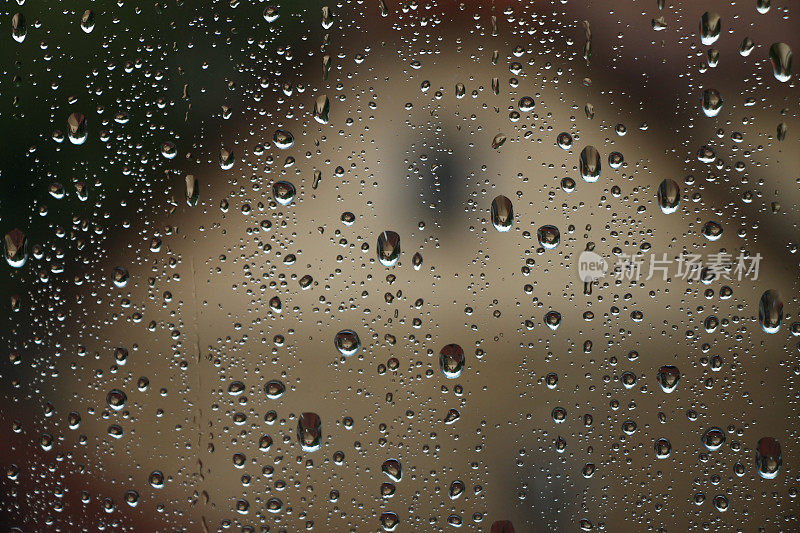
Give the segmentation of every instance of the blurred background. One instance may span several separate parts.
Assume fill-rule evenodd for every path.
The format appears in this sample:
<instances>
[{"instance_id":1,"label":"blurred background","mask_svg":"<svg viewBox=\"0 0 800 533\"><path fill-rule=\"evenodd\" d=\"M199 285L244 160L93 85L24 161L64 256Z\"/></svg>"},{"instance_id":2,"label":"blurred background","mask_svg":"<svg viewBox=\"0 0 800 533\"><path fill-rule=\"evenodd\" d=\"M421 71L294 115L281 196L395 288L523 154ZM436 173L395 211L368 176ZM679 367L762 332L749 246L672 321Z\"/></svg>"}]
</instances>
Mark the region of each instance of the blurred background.
<instances>
[{"instance_id":1,"label":"blurred background","mask_svg":"<svg viewBox=\"0 0 800 533\"><path fill-rule=\"evenodd\" d=\"M0 440L5 475L0 482L0 521L11 531L449 531L489 531L496 520L511 520L517 531L792 531L797 529L797 317L798 95L795 76L780 82L768 55L774 42L798 49L796 17L786 2L465 2L162 2L144 5L120 0L75 6L53 1L7 3L2 68L0 223L7 261L3 263ZM613 264L623 257L761 254L759 278L690 280L677 276L619 280L610 274L586 288L577 273L577 257L589 247ZM782 467L772 480L756 471L756 443L767 436L781 443ZM778 291L784 323L771 335L759 325L759 300L766 290ZM299 445L300 414L315 413L321 418L320 448L310 452ZM454 342L465 351L464 372L450 380L440 368L439 350ZM492 226L490 205L501 194L513 203L513 227L504 233ZM386 230L399 234L401 255L393 267L378 261L378 238ZM656 191L665 178L680 185L678 211L662 213ZM583 180L578 159L588 145L600 152L600 178ZM335 336L344 329L358 334L359 350L346 358L336 349ZM656 374L664 364L679 368L681 379L671 394L661 389ZM560 244L546 250L536 238L541 225L558 227ZM719 91L723 104L710 118L701 105L706 90ZM722 447L704 446L706 431L716 426L726 438ZM720 224L723 235L712 242L701 230L709 220ZM670 441L669 457L656 459L656 440ZM560 313L558 328L547 327L545 314Z\"/></svg>"}]
</instances>

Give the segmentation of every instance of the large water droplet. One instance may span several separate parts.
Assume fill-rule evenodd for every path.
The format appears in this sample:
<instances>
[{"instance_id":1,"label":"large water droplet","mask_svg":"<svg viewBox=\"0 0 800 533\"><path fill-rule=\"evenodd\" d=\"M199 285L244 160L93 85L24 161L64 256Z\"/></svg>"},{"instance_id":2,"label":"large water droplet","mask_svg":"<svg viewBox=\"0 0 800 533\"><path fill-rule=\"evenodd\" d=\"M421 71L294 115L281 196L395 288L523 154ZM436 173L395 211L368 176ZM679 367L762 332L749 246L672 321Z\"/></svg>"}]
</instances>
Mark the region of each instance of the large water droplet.
<instances>
[{"instance_id":1,"label":"large water droplet","mask_svg":"<svg viewBox=\"0 0 800 533\"><path fill-rule=\"evenodd\" d=\"M724 432L719 427L711 427L702 436L702 444L710 451L716 451L723 445L726 439Z\"/></svg>"},{"instance_id":2,"label":"large water droplet","mask_svg":"<svg viewBox=\"0 0 800 533\"><path fill-rule=\"evenodd\" d=\"M185 182L186 188L185 194L187 205L192 206L196 206L198 202L199 198L199 183L197 178L192 174L188 174L185 178Z\"/></svg>"},{"instance_id":3,"label":"large water droplet","mask_svg":"<svg viewBox=\"0 0 800 533\"><path fill-rule=\"evenodd\" d=\"M76 145L81 145L86 141L88 134L86 119L83 114L75 112L68 117L68 135L70 142Z\"/></svg>"},{"instance_id":4,"label":"large water droplet","mask_svg":"<svg viewBox=\"0 0 800 533\"><path fill-rule=\"evenodd\" d=\"M782 465L782 456L780 444L777 440L771 437L763 437L757 443L755 460L757 470L760 476L765 479L774 479L778 474Z\"/></svg>"},{"instance_id":5,"label":"large water droplet","mask_svg":"<svg viewBox=\"0 0 800 533\"><path fill-rule=\"evenodd\" d=\"M659 438L655 443L654 447L655 449L656 458L661 459L665 459L669 457L671 453L671 444L669 440L665 438Z\"/></svg>"},{"instance_id":6,"label":"large water droplet","mask_svg":"<svg viewBox=\"0 0 800 533\"><path fill-rule=\"evenodd\" d=\"M715 43L719 37L721 32L721 18L719 14L712 12L706 12L701 16L700 27L700 33L701 41L703 45L709 46Z\"/></svg>"},{"instance_id":7,"label":"large water droplet","mask_svg":"<svg viewBox=\"0 0 800 533\"><path fill-rule=\"evenodd\" d=\"M337 349L343 356L348 357L357 353L361 347L361 342L359 337L355 331L349 329L345 329L338 332L335 337L334 342Z\"/></svg>"},{"instance_id":8,"label":"large water droplet","mask_svg":"<svg viewBox=\"0 0 800 533\"><path fill-rule=\"evenodd\" d=\"M25 263L27 259L27 238L24 232L18 229L14 229L4 236L4 255L7 262L11 267L18 268L22 267Z\"/></svg>"},{"instance_id":9,"label":"large water droplet","mask_svg":"<svg viewBox=\"0 0 800 533\"><path fill-rule=\"evenodd\" d=\"M601 172L601 163L600 154L594 146L585 146L580 155L579 168L581 177L587 182L595 182L599 179Z\"/></svg>"},{"instance_id":10,"label":"large water droplet","mask_svg":"<svg viewBox=\"0 0 800 533\"><path fill-rule=\"evenodd\" d=\"M780 328L783 316L783 303L777 291L773 290L768 290L763 293L759 302L759 322L764 332L771 334L776 333Z\"/></svg>"},{"instance_id":11,"label":"large water droplet","mask_svg":"<svg viewBox=\"0 0 800 533\"><path fill-rule=\"evenodd\" d=\"M705 89L702 94L701 104L704 114L708 117L713 117L718 115L723 105L723 99L717 89Z\"/></svg>"},{"instance_id":12,"label":"large water droplet","mask_svg":"<svg viewBox=\"0 0 800 533\"><path fill-rule=\"evenodd\" d=\"M290 204L295 199L296 193L295 185L287 181L278 181L273 184L272 190L275 201L281 205L285 206Z\"/></svg>"},{"instance_id":13,"label":"large water droplet","mask_svg":"<svg viewBox=\"0 0 800 533\"><path fill-rule=\"evenodd\" d=\"M792 52L789 46L785 43L780 42L772 44L769 51L769 55L775 78L781 82L786 82L791 78L792 72Z\"/></svg>"},{"instance_id":14,"label":"large water droplet","mask_svg":"<svg viewBox=\"0 0 800 533\"><path fill-rule=\"evenodd\" d=\"M659 205L663 213L668 214L675 212L679 206L680 198L680 189L677 183L671 179L664 179L658 188L657 195Z\"/></svg>"},{"instance_id":15,"label":"large water droplet","mask_svg":"<svg viewBox=\"0 0 800 533\"><path fill-rule=\"evenodd\" d=\"M273 137L273 141L276 147L280 149L287 149L293 146L294 142L294 138L291 132L284 130L279 129L274 132Z\"/></svg>"},{"instance_id":16,"label":"large water droplet","mask_svg":"<svg viewBox=\"0 0 800 533\"><path fill-rule=\"evenodd\" d=\"M298 420L297 437L302 449L307 452L312 452L320 449L322 436L321 429L321 419L316 413L310 412L303 412Z\"/></svg>"},{"instance_id":17,"label":"large water droplet","mask_svg":"<svg viewBox=\"0 0 800 533\"><path fill-rule=\"evenodd\" d=\"M539 244L546 249L555 249L560 243L560 232L558 228L552 225L542 225L537 231L537 236Z\"/></svg>"},{"instance_id":18,"label":"large water droplet","mask_svg":"<svg viewBox=\"0 0 800 533\"><path fill-rule=\"evenodd\" d=\"M457 378L462 374L465 364L465 355L462 348L457 344L449 344L440 349L439 361L440 367L446 378L453 379Z\"/></svg>"},{"instance_id":19,"label":"large water droplet","mask_svg":"<svg viewBox=\"0 0 800 533\"><path fill-rule=\"evenodd\" d=\"M95 16L93 10L85 10L81 18L81 23L80 21L81 28L86 34L91 33L95 26Z\"/></svg>"},{"instance_id":20,"label":"large water droplet","mask_svg":"<svg viewBox=\"0 0 800 533\"><path fill-rule=\"evenodd\" d=\"M318 97L315 102L314 107L313 116L316 121L322 124L326 124L329 122L330 102L328 96L323 94Z\"/></svg>"},{"instance_id":21,"label":"large water droplet","mask_svg":"<svg viewBox=\"0 0 800 533\"><path fill-rule=\"evenodd\" d=\"M719 239L723 234L723 230L722 226L718 223L714 221L707 221L701 229L701 233L710 241L715 241Z\"/></svg>"},{"instance_id":22,"label":"large water droplet","mask_svg":"<svg viewBox=\"0 0 800 533\"><path fill-rule=\"evenodd\" d=\"M512 228L514 216L513 211L513 205L510 199L502 195L499 195L494 198L491 204L490 214L491 221L496 230L502 232L507 232Z\"/></svg>"},{"instance_id":23,"label":"large water droplet","mask_svg":"<svg viewBox=\"0 0 800 533\"><path fill-rule=\"evenodd\" d=\"M681 376L678 368L670 365L666 365L659 368L657 376L659 385L664 392L669 393L673 392L677 386Z\"/></svg>"},{"instance_id":24,"label":"large water droplet","mask_svg":"<svg viewBox=\"0 0 800 533\"><path fill-rule=\"evenodd\" d=\"M379 236L377 242L377 255L381 264L387 267L392 267L396 265L399 259L401 251L400 244L400 237L395 231L384 231Z\"/></svg>"},{"instance_id":25,"label":"large water droplet","mask_svg":"<svg viewBox=\"0 0 800 533\"><path fill-rule=\"evenodd\" d=\"M394 459L390 459L385 461L382 465L381 469L392 481L396 482L400 482L402 478L402 467L400 461Z\"/></svg>"},{"instance_id":26,"label":"large water droplet","mask_svg":"<svg viewBox=\"0 0 800 533\"><path fill-rule=\"evenodd\" d=\"M14 40L20 43L23 42L27 34L27 23L25 18L22 13L15 13L12 18L12 36Z\"/></svg>"},{"instance_id":27,"label":"large water droplet","mask_svg":"<svg viewBox=\"0 0 800 533\"><path fill-rule=\"evenodd\" d=\"M125 392L121 390L117 389L111 389L107 394L107 403L110 408L116 411L122 410L126 406L127 400L127 396Z\"/></svg>"},{"instance_id":28,"label":"large water droplet","mask_svg":"<svg viewBox=\"0 0 800 533\"><path fill-rule=\"evenodd\" d=\"M278 19L280 15L279 12L278 7L274 6L266 6L263 12L263 17L267 22L271 23Z\"/></svg>"}]
</instances>

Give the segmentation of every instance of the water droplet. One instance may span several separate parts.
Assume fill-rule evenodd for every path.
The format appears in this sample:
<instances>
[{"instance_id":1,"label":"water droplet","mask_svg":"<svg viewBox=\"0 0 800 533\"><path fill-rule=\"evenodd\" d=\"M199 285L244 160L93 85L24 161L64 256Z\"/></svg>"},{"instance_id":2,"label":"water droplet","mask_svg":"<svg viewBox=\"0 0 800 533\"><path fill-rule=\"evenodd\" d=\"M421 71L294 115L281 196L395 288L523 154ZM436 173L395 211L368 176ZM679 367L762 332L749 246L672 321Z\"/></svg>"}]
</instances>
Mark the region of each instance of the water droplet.
<instances>
[{"instance_id":1,"label":"water droplet","mask_svg":"<svg viewBox=\"0 0 800 533\"><path fill-rule=\"evenodd\" d=\"M393 512L383 512L380 516L380 522L382 527L384 531L391 532L395 530L399 524L400 520L397 514Z\"/></svg>"},{"instance_id":2,"label":"water droplet","mask_svg":"<svg viewBox=\"0 0 800 533\"><path fill-rule=\"evenodd\" d=\"M396 483L401 481L402 477L402 467L400 461L394 459L390 459L385 461L382 465L381 469L390 479Z\"/></svg>"},{"instance_id":3,"label":"water droplet","mask_svg":"<svg viewBox=\"0 0 800 533\"><path fill-rule=\"evenodd\" d=\"M361 342L356 332L350 329L346 329L338 332L335 337L334 342L337 349L344 357L349 357L357 353L361 347Z\"/></svg>"},{"instance_id":4,"label":"water droplet","mask_svg":"<svg viewBox=\"0 0 800 533\"><path fill-rule=\"evenodd\" d=\"M719 38L721 31L721 18L719 14L712 12L706 12L701 16L700 27L700 35L702 44L708 46L714 44Z\"/></svg>"},{"instance_id":5,"label":"water droplet","mask_svg":"<svg viewBox=\"0 0 800 533\"><path fill-rule=\"evenodd\" d=\"M680 187L674 180L667 178L662 181L658 189L657 194L658 202L661 209L664 214L670 214L676 211L680 202Z\"/></svg>"},{"instance_id":6,"label":"water droplet","mask_svg":"<svg viewBox=\"0 0 800 533\"><path fill-rule=\"evenodd\" d=\"M106 398L108 406L112 409L116 411L122 410L126 406L127 400L127 396L124 391L117 389L111 389L107 394Z\"/></svg>"},{"instance_id":7,"label":"water droplet","mask_svg":"<svg viewBox=\"0 0 800 533\"><path fill-rule=\"evenodd\" d=\"M68 137L71 142L76 145L81 145L86 141L88 134L86 119L83 114L75 112L68 117Z\"/></svg>"},{"instance_id":8,"label":"water droplet","mask_svg":"<svg viewBox=\"0 0 800 533\"><path fill-rule=\"evenodd\" d=\"M18 229L14 229L4 236L4 255L7 262L12 268L21 268L27 260L28 251L27 240L25 233Z\"/></svg>"},{"instance_id":9,"label":"water droplet","mask_svg":"<svg viewBox=\"0 0 800 533\"><path fill-rule=\"evenodd\" d=\"M316 121L321 124L326 124L329 122L330 102L328 96L323 94L318 97L315 101L313 113L313 116Z\"/></svg>"},{"instance_id":10,"label":"water droplet","mask_svg":"<svg viewBox=\"0 0 800 533\"><path fill-rule=\"evenodd\" d=\"M601 162L600 155L596 148L592 146L587 146L581 151L579 165L580 176L587 182L595 182L599 179L601 172Z\"/></svg>"},{"instance_id":11,"label":"water droplet","mask_svg":"<svg viewBox=\"0 0 800 533\"><path fill-rule=\"evenodd\" d=\"M321 429L321 419L316 413L310 412L304 412L298 419L297 437L302 449L307 452L312 452L320 449L322 436Z\"/></svg>"},{"instance_id":12,"label":"water droplet","mask_svg":"<svg viewBox=\"0 0 800 533\"><path fill-rule=\"evenodd\" d=\"M127 284L129 280L129 274L126 268L120 267L114 267L112 271L112 281L115 286L119 288L124 288Z\"/></svg>"},{"instance_id":13,"label":"water droplet","mask_svg":"<svg viewBox=\"0 0 800 533\"><path fill-rule=\"evenodd\" d=\"M233 150L229 150L223 147L220 151L219 162L221 169L225 170L229 170L234 166L236 159Z\"/></svg>"},{"instance_id":14,"label":"water droplet","mask_svg":"<svg viewBox=\"0 0 800 533\"><path fill-rule=\"evenodd\" d=\"M701 231L704 236L710 241L715 241L719 239L723 234L723 230L722 226L718 223L714 221L709 221L704 224Z\"/></svg>"},{"instance_id":15,"label":"water droplet","mask_svg":"<svg viewBox=\"0 0 800 533\"><path fill-rule=\"evenodd\" d=\"M757 11L761 14L765 14L770 10L771 4L771 0L756 0L756 7Z\"/></svg>"},{"instance_id":16,"label":"water droplet","mask_svg":"<svg viewBox=\"0 0 800 533\"><path fill-rule=\"evenodd\" d=\"M792 72L792 52L788 44L779 42L771 45L769 52L769 57L772 65L775 78L781 82L786 82L791 78Z\"/></svg>"},{"instance_id":17,"label":"water droplet","mask_svg":"<svg viewBox=\"0 0 800 533\"><path fill-rule=\"evenodd\" d=\"M544 321L545 325L552 330L557 330L561 324L562 318L560 313L556 311L550 311L544 315Z\"/></svg>"},{"instance_id":18,"label":"water droplet","mask_svg":"<svg viewBox=\"0 0 800 533\"><path fill-rule=\"evenodd\" d=\"M81 18L81 23L80 21L81 28L86 34L91 33L95 26L95 16L93 10L85 10Z\"/></svg>"},{"instance_id":19,"label":"water droplet","mask_svg":"<svg viewBox=\"0 0 800 533\"><path fill-rule=\"evenodd\" d=\"M271 23L278 19L280 15L279 11L277 6L266 6L263 12L263 17L267 22Z\"/></svg>"},{"instance_id":20,"label":"water droplet","mask_svg":"<svg viewBox=\"0 0 800 533\"><path fill-rule=\"evenodd\" d=\"M401 251L400 244L400 237L396 232L387 230L380 234L377 241L377 255L381 264L387 267L392 267L396 265L399 259Z\"/></svg>"},{"instance_id":21,"label":"water droplet","mask_svg":"<svg viewBox=\"0 0 800 533\"><path fill-rule=\"evenodd\" d=\"M492 149L497 149L502 146L505 142L507 138L504 134L501 133L497 133L492 140L491 145Z\"/></svg>"},{"instance_id":22,"label":"water droplet","mask_svg":"<svg viewBox=\"0 0 800 533\"><path fill-rule=\"evenodd\" d=\"M27 23L25 18L22 13L15 13L12 18L12 35L13 39L19 43L23 42L27 34Z\"/></svg>"},{"instance_id":23,"label":"water droplet","mask_svg":"<svg viewBox=\"0 0 800 533\"><path fill-rule=\"evenodd\" d=\"M164 482L165 480L164 475L160 470L155 470L150 474L149 479L150 484L153 488L160 489L164 487Z\"/></svg>"},{"instance_id":24,"label":"water droplet","mask_svg":"<svg viewBox=\"0 0 800 533\"><path fill-rule=\"evenodd\" d=\"M445 376L450 379L458 378L462 373L465 366L465 355L462 348L457 344L449 344L440 349L439 362L441 370Z\"/></svg>"},{"instance_id":25,"label":"water droplet","mask_svg":"<svg viewBox=\"0 0 800 533\"><path fill-rule=\"evenodd\" d=\"M172 159L176 157L177 153L177 148L175 144L168 141L161 144L161 155L167 159Z\"/></svg>"},{"instance_id":26,"label":"water droplet","mask_svg":"<svg viewBox=\"0 0 800 533\"><path fill-rule=\"evenodd\" d=\"M514 216L513 211L513 205L510 199L502 195L499 195L494 198L491 204L490 215L491 221L496 230L500 232L507 232L512 228Z\"/></svg>"},{"instance_id":27,"label":"water droplet","mask_svg":"<svg viewBox=\"0 0 800 533\"><path fill-rule=\"evenodd\" d=\"M702 94L701 104L704 114L708 117L714 117L718 115L723 105L723 100L718 90L714 89L705 89Z\"/></svg>"},{"instance_id":28,"label":"water droplet","mask_svg":"<svg viewBox=\"0 0 800 533\"><path fill-rule=\"evenodd\" d=\"M295 199L296 193L295 185L287 181L278 181L273 184L272 190L275 201L281 205L285 206L290 204Z\"/></svg>"},{"instance_id":29,"label":"water droplet","mask_svg":"<svg viewBox=\"0 0 800 533\"><path fill-rule=\"evenodd\" d=\"M537 231L537 236L539 244L546 249L555 249L560 243L560 232L558 228L552 225L542 225Z\"/></svg>"},{"instance_id":30,"label":"water droplet","mask_svg":"<svg viewBox=\"0 0 800 533\"><path fill-rule=\"evenodd\" d=\"M448 490L448 494L451 500L455 500L459 498L465 491L466 487L463 481L459 480L454 480L450 485Z\"/></svg>"},{"instance_id":31,"label":"water droplet","mask_svg":"<svg viewBox=\"0 0 800 533\"><path fill-rule=\"evenodd\" d=\"M280 149L287 149L292 147L294 143L294 139L293 135L289 131L278 129L273 135L273 141L276 147Z\"/></svg>"},{"instance_id":32,"label":"water droplet","mask_svg":"<svg viewBox=\"0 0 800 533\"><path fill-rule=\"evenodd\" d=\"M656 458L661 459L665 459L669 457L671 453L671 444L669 440L665 438L659 438L655 443L655 450Z\"/></svg>"},{"instance_id":33,"label":"water droplet","mask_svg":"<svg viewBox=\"0 0 800 533\"><path fill-rule=\"evenodd\" d=\"M525 112L529 112L533 110L535 103L532 97L526 96L520 99L518 104L520 111Z\"/></svg>"},{"instance_id":34,"label":"water droplet","mask_svg":"<svg viewBox=\"0 0 800 533\"><path fill-rule=\"evenodd\" d=\"M759 302L759 322L764 332L771 334L777 333L780 328L783 317L783 303L777 291L773 290L767 290L762 295Z\"/></svg>"},{"instance_id":35,"label":"water droplet","mask_svg":"<svg viewBox=\"0 0 800 533\"><path fill-rule=\"evenodd\" d=\"M413 255L412 260L412 264L414 269L419 271L421 267L423 262L423 258L420 252L417 252Z\"/></svg>"},{"instance_id":36,"label":"water droplet","mask_svg":"<svg viewBox=\"0 0 800 533\"><path fill-rule=\"evenodd\" d=\"M777 440L771 437L763 437L757 443L755 460L756 464L756 468L760 476L765 479L774 479L778 474L782 465L782 456L780 444Z\"/></svg>"},{"instance_id":37,"label":"water droplet","mask_svg":"<svg viewBox=\"0 0 800 533\"><path fill-rule=\"evenodd\" d=\"M705 432L702 437L702 444L710 451L716 451L723 445L726 439L724 432L719 427L712 427Z\"/></svg>"},{"instance_id":38,"label":"water droplet","mask_svg":"<svg viewBox=\"0 0 800 533\"><path fill-rule=\"evenodd\" d=\"M739 52L741 56L745 57L749 56L754 48L755 44L750 37L745 37L741 43L740 46Z\"/></svg>"},{"instance_id":39,"label":"water droplet","mask_svg":"<svg viewBox=\"0 0 800 533\"><path fill-rule=\"evenodd\" d=\"M675 390L681 377L680 372L676 366L666 365L659 368L657 376L658 382L662 390L667 393L671 393Z\"/></svg>"},{"instance_id":40,"label":"water droplet","mask_svg":"<svg viewBox=\"0 0 800 533\"><path fill-rule=\"evenodd\" d=\"M274 379L267 382L264 387L265 394L268 399L274 400L279 399L285 394L286 388L283 382Z\"/></svg>"},{"instance_id":41,"label":"water droplet","mask_svg":"<svg viewBox=\"0 0 800 533\"><path fill-rule=\"evenodd\" d=\"M571 135L567 132L560 132L557 137L557 142L558 146L564 150L571 150L573 143L573 139Z\"/></svg>"},{"instance_id":42,"label":"water droplet","mask_svg":"<svg viewBox=\"0 0 800 533\"><path fill-rule=\"evenodd\" d=\"M321 22L323 29L329 30L333 25L333 16L329 7L330 6L323 6L321 11L322 17Z\"/></svg>"},{"instance_id":43,"label":"water droplet","mask_svg":"<svg viewBox=\"0 0 800 533\"><path fill-rule=\"evenodd\" d=\"M608 159L609 166L613 169L619 169L624 162L624 156L620 152L614 151L609 154Z\"/></svg>"},{"instance_id":44,"label":"water droplet","mask_svg":"<svg viewBox=\"0 0 800 533\"><path fill-rule=\"evenodd\" d=\"M197 179L192 174L188 174L185 178L185 183L186 187L185 194L187 205L192 206L196 206L198 202L199 198L199 183Z\"/></svg>"}]
</instances>

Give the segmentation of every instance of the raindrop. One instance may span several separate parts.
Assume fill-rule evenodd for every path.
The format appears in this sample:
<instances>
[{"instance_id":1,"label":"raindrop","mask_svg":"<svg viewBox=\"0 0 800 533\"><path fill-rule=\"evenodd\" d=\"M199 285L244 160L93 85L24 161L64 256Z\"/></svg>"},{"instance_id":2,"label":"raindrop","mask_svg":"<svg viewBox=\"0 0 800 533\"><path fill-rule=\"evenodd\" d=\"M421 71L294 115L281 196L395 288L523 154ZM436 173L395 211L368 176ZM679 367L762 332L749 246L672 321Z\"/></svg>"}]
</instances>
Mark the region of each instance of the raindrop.
<instances>
[{"instance_id":1,"label":"raindrop","mask_svg":"<svg viewBox=\"0 0 800 533\"><path fill-rule=\"evenodd\" d=\"M24 41L27 34L27 23L25 18L22 13L15 13L12 18L12 36L14 40L20 43Z\"/></svg>"},{"instance_id":2,"label":"raindrop","mask_svg":"<svg viewBox=\"0 0 800 533\"><path fill-rule=\"evenodd\" d=\"M783 317L783 303L777 291L773 290L767 290L762 295L759 302L759 319L762 329L765 333L774 334L780 329Z\"/></svg>"},{"instance_id":3,"label":"raindrop","mask_svg":"<svg viewBox=\"0 0 800 533\"><path fill-rule=\"evenodd\" d=\"M539 244L544 248L549 250L554 249L560 244L560 232L558 228L552 225L542 225L537 231L537 236Z\"/></svg>"},{"instance_id":4,"label":"raindrop","mask_svg":"<svg viewBox=\"0 0 800 533\"><path fill-rule=\"evenodd\" d=\"M12 268L21 268L26 262L28 253L27 238L24 232L18 229L14 229L4 236L4 255L7 262Z\"/></svg>"},{"instance_id":5,"label":"raindrop","mask_svg":"<svg viewBox=\"0 0 800 533\"><path fill-rule=\"evenodd\" d=\"M297 437L302 449L307 452L312 452L320 449L322 436L321 429L321 422L320 418L316 413L310 412L304 412L298 419Z\"/></svg>"},{"instance_id":6,"label":"raindrop","mask_svg":"<svg viewBox=\"0 0 800 533\"><path fill-rule=\"evenodd\" d=\"M677 386L681 376L677 367L669 365L665 365L660 368L657 375L659 385L664 392L669 393L673 392Z\"/></svg>"},{"instance_id":7,"label":"raindrop","mask_svg":"<svg viewBox=\"0 0 800 533\"><path fill-rule=\"evenodd\" d=\"M81 23L80 21L81 28L86 34L91 33L95 26L95 16L93 10L85 10L81 18Z\"/></svg>"},{"instance_id":8,"label":"raindrop","mask_svg":"<svg viewBox=\"0 0 800 533\"><path fill-rule=\"evenodd\" d=\"M719 92L715 89L705 89L702 94L701 104L704 114L708 117L714 117L719 114L723 104L723 100Z\"/></svg>"},{"instance_id":9,"label":"raindrop","mask_svg":"<svg viewBox=\"0 0 800 533\"><path fill-rule=\"evenodd\" d=\"M321 124L326 124L329 122L330 102L328 96L323 94L319 96L316 100L314 105L313 116L316 121Z\"/></svg>"},{"instance_id":10,"label":"raindrop","mask_svg":"<svg viewBox=\"0 0 800 533\"><path fill-rule=\"evenodd\" d=\"M789 46L785 43L775 43L770 46L769 54L770 60L773 68L773 72L776 79L781 82L786 82L791 78L792 72L792 52Z\"/></svg>"},{"instance_id":11,"label":"raindrop","mask_svg":"<svg viewBox=\"0 0 800 533\"><path fill-rule=\"evenodd\" d=\"M439 360L440 368L446 378L453 379L457 378L462 374L465 364L465 355L462 348L457 344L448 344L440 350Z\"/></svg>"},{"instance_id":12,"label":"raindrop","mask_svg":"<svg viewBox=\"0 0 800 533\"><path fill-rule=\"evenodd\" d=\"M272 189L274 200L281 205L286 206L292 203L296 195L296 190L294 185L287 181L278 181L273 184Z\"/></svg>"},{"instance_id":13,"label":"raindrop","mask_svg":"<svg viewBox=\"0 0 800 533\"><path fill-rule=\"evenodd\" d=\"M496 230L500 232L507 232L512 228L514 216L513 209L513 205L510 199L502 195L499 195L492 200L490 213L491 215L491 221Z\"/></svg>"},{"instance_id":14,"label":"raindrop","mask_svg":"<svg viewBox=\"0 0 800 533\"><path fill-rule=\"evenodd\" d=\"M401 251L400 244L400 237L396 232L387 230L380 234L377 241L377 255L381 264L387 267L392 267L396 265L399 259Z\"/></svg>"},{"instance_id":15,"label":"raindrop","mask_svg":"<svg viewBox=\"0 0 800 533\"><path fill-rule=\"evenodd\" d=\"M292 147L294 143L294 139L293 134L285 130L277 129L273 135L273 141L276 147L280 149L287 149Z\"/></svg>"},{"instance_id":16,"label":"raindrop","mask_svg":"<svg viewBox=\"0 0 800 533\"><path fill-rule=\"evenodd\" d=\"M721 31L721 18L719 14L711 12L706 12L701 16L700 27L700 35L702 44L708 46L714 44L719 38Z\"/></svg>"},{"instance_id":17,"label":"raindrop","mask_svg":"<svg viewBox=\"0 0 800 533\"><path fill-rule=\"evenodd\" d=\"M338 332L335 336L334 342L337 350L345 357L349 357L357 353L361 347L361 342L356 332L350 329L346 329Z\"/></svg>"},{"instance_id":18,"label":"raindrop","mask_svg":"<svg viewBox=\"0 0 800 533\"><path fill-rule=\"evenodd\" d=\"M680 201L680 189L678 184L674 180L667 178L662 181L657 192L658 203L663 213L668 214L674 213L678 208Z\"/></svg>"},{"instance_id":19,"label":"raindrop","mask_svg":"<svg viewBox=\"0 0 800 533\"><path fill-rule=\"evenodd\" d=\"M579 168L581 177L587 182L595 182L599 179L601 171L601 164L600 155L596 148L592 146L585 146L580 155Z\"/></svg>"},{"instance_id":20,"label":"raindrop","mask_svg":"<svg viewBox=\"0 0 800 533\"><path fill-rule=\"evenodd\" d=\"M702 444L710 451L716 451L723 445L726 439L724 432L719 427L712 427L705 432L702 437Z\"/></svg>"},{"instance_id":21,"label":"raindrop","mask_svg":"<svg viewBox=\"0 0 800 533\"><path fill-rule=\"evenodd\" d=\"M68 118L68 137L71 142L76 145L81 145L86 141L88 134L86 121L84 115L76 112L71 114Z\"/></svg>"},{"instance_id":22,"label":"raindrop","mask_svg":"<svg viewBox=\"0 0 800 533\"><path fill-rule=\"evenodd\" d=\"M778 474L782 465L782 458L781 447L778 441L771 437L763 437L757 443L755 460L756 464L756 468L760 476L765 479L774 479Z\"/></svg>"}]
</instances>

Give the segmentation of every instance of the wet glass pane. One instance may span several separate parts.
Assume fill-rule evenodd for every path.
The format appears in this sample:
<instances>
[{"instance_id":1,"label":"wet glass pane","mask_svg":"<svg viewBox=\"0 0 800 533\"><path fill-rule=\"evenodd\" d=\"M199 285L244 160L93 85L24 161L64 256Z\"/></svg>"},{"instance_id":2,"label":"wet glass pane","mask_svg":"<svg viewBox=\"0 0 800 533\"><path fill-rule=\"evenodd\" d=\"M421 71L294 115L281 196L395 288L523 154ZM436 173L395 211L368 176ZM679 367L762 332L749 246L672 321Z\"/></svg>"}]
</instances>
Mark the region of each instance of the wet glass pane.
<instances>
[{"instance_id":1,"label":"wet glass pane","mask_svg":"<svg viewBox=\"0 0 800 533\"><path fill-rule=\"evenodd\" d=\"M795 6L789 1L683 2L372 0L345 2L67 2L19 0L4 4L0 84L0 227L5 261L0 264L0 463L0 521L9 531L378 532L687 531L796 531L798 475L798 225L800 221L798 88L791 53L799 47Z\"/></svg>"}]
</instances>

